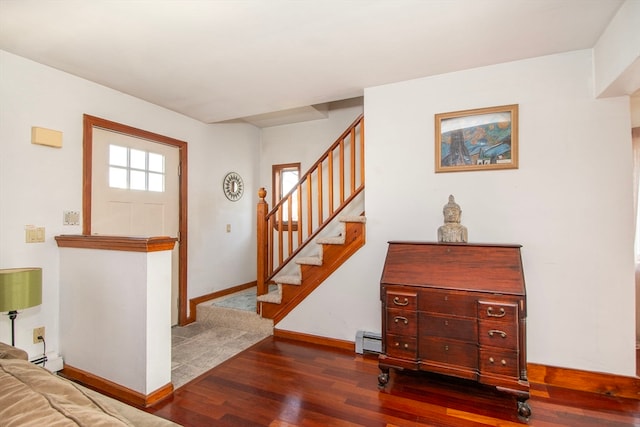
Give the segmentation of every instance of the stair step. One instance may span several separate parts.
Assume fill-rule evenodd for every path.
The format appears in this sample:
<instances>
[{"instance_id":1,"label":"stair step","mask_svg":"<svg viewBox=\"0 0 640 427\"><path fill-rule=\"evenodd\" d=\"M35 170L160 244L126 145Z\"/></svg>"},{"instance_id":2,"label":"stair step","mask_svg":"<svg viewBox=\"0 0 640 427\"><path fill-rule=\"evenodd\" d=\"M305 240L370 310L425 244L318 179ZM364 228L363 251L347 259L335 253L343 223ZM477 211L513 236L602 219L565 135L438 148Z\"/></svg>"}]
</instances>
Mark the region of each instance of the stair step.
<instances>
[{"instance_id":1,"label":"stair step","mask_svg":"<svg viewBox=\"0 0 640 427\"><path fill-rule=\"evenodd\" d=\"M296 263L300 265L310 265L321 266L322 264L322 259L318 256L314 256L310 257L300 257L295 260Z\"/></svg>"},{"instance_id":2,"label":"stair step","mask_svg":"<svg viewBox=\"0 0 640 427\"><path fill-rule=\"evenodd\" d=\"M265 302L277 304L280 304L282 300L282 285L278 284L276 290L271 291L266 294L257 296L257 301L260 302Z\"/></svg>"},{"instance_id":3,"label":"stair step","mask_svg":"<svg viewBox=\"0 0 640 427\"><path fill-rule=\"evenodd\" d=\"M342 232L338 236L324 237L320 237L316 239L316 244L324 244L337 245L344 244L346 237L344 231L344 225L342 225ZM354 215L350 216L347 215L339 217L339 221L343 223L366 223L366 217L361 215Z\"/></svg>"},{"instance_id":4,"label":"stair step","mask_svg":"<svg viewBox=\"0 0 640 427\"><path fill-rule=\"evenodd\" d=\"M300 285L302 281L302 279L300 275L283 275L281 276L277 276L273 278L273 281L277 283L277 284L281 284Z\"/></svg>"},{"instance_id":5,"label":"stair step","mask_svg":"<svg viewBox=\"0 0 640 427\"><path fill-rule=\"evenodd\" d=\"M344 235L340 235L338 236L317 238L316 241L317 244L331 244L335 245L344 244L346 240L346 236Z\"/></svg>"},{"instance_id":6,"label":"stair step","mask_svg":"<svg viewBox=\"0 0 640 427\"><path fill-rule=\"evenodd\" d=\"M356 215L358 216L343 216L338 219L342 222L351 222L366 223L366 217L361 215Z\"/></svg>"},{"instance_id":7,"label":"stair step","mask_svg":"<svg viewBox=\"0 0 640 427\"><path fill-rule=\"evenodd\" d=\"M269 302L275 304L280 304L282 301L282 285L278 284L276 288L277 289L273 289L273 285L269 285L270 291L263 295L258 295L255 301L262 302Z\"/></svg>"}]
</instances>

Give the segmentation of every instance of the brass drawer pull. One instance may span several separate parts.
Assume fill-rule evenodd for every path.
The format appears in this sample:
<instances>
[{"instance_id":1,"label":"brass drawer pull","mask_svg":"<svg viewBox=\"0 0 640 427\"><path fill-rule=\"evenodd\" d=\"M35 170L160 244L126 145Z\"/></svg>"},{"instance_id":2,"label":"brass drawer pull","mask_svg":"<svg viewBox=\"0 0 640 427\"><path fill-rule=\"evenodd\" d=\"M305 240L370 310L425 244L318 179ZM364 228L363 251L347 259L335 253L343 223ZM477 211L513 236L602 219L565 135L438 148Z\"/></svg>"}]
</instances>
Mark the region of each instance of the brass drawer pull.
<instances>
[{"instance_id":1,"label":"brass drawer pull","mask_svg":"<svg viewBox=\"0 0 640 427\"><path fill-rule=\"evenodd\" d=\"M504 366L506 366L507 363L505 359L503 359L499 362ZM495 361L496 360L492 357L491 358L490 356L489 361L492 365Z\"/></svg>"},{"instance_id":2,"label":"brass drawer pull","mask_svg":"<svg viewBox=\"0 0 640 427\"><path fill-rule=\"evenodd\" d=\"M409 345L410 344L407 343L403 344L403 347L406 349L410 348L409 347ZM400 347L400 343L399 342L395 342L395 347Z\"/></svg>"},{"instance_id":3,"label":"brass drawer pull","mask_svg":"<svg viewBox=\"0 0 640 427\"><path fill-rule=\"evenodd\" d=\"M401 321L406 325L408 325L409 322L407 318L405 317L399 316L395 316L394 319L395 323L399 323L397 322Z\"/></svg>"},{"instance_id":4,"label":"brass drawer pull","mask_svg":"<svg viewBox=\"0 0 640 427\"><path fill-rule=\"evenodd\" d=\"M493 334L498 334L503 338L507 338L507 333L503 331L497 330L489 330L488 333L489 336L492 337L495 335Z\"/></svg>"},{"instance_id":5,"label":"brass drawer pull","mask_svg":"<svg viewBox=\"0 0 640 427\"><path fill-rule=\"evenodd\" d=\"M405 297L403 302L400 302L400 301L399 297L394 297L393 302L395 305L402 306L406 306L410 303L409 302L408 298Z\"/></svg>"},{"instance_id":6,"label":"brass drawer pull","mask_svg":"<svg viewBox=\"0 0 640 427\"><path fill-rule=\"evenodd\" d=\"M505 316L506 314L504 308L500 308L499 312L498 313L494 313L493 311L493 307L488 307L487 310L487 316L491 317L495 317L500 318Z\"/></svg>"}]
</instances>

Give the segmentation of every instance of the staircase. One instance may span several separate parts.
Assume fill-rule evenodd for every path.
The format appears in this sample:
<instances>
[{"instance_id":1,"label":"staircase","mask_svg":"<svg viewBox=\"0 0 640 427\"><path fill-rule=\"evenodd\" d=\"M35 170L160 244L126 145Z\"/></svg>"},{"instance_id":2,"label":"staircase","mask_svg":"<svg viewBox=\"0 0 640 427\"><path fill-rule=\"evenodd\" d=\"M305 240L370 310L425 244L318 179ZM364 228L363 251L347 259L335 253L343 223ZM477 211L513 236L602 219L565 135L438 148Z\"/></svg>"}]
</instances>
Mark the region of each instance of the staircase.
<instances>
[{"instance_id":1,"label":"staircase","mask_svg":"<svg viewBox=\"0 0 640 427\"><path fill-rule=\"evenodd\" d=\"M346 216L339 219L343 226L343 230L338 236L315 239L318 246L318 253L314 256L302 256L295 258L296 270L293 274L283 274L275 276L272 281L278 285L276 290L257 297L259 313L263 318L272 319L275 325L316 288L365 243L365 216Z\"/></svg>"},{"instance_id":2,"label":"staircase","mask_svg":"<svg viewBox=\"0 0 640 427\"><path fill-rule=\"evenodd\" d=\"M258 243L257 258L257 312L263 318L272 319L274 324L278 323L361 247L365 244L365 228L366 220L363 214L364 198L364 117L360 115L302 177L295 187L270 209L265 199L266 191L262 188L259 193L257 228ZM269 293L269 285L278 285ZM298 218L294 223L286 218ZM294 208L294 199L299 201Z\"/></svg>"}]
</instances>

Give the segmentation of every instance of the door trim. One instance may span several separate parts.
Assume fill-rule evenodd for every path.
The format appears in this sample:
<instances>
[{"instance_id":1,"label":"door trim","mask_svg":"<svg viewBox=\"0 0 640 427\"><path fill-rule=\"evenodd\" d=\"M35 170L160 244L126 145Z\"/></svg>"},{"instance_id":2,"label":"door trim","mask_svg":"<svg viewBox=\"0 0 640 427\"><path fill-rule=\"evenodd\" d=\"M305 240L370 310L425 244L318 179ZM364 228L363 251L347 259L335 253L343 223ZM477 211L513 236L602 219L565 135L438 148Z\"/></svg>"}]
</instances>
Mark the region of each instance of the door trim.
<instances>
[{"instance_id":1,"label":"door trim","mask_svg":"<svg viewBox=\"0 0 640 427\"><path fill-rule=\"evenodd\" d=\"M178 324L183 326L193 321L196 313L187 314L187 248L188 244L187 209L187 189L188 169L187 142L90 115L83 114L83 199L82 208L83 224L82 229L83 235L91 236L91 213L92 179L93 129L95 127L136 137L155 143L176 147L179 151L179 166L180 170L179 179L179 246L178 303Z\"/></svg>"}]
</instances>

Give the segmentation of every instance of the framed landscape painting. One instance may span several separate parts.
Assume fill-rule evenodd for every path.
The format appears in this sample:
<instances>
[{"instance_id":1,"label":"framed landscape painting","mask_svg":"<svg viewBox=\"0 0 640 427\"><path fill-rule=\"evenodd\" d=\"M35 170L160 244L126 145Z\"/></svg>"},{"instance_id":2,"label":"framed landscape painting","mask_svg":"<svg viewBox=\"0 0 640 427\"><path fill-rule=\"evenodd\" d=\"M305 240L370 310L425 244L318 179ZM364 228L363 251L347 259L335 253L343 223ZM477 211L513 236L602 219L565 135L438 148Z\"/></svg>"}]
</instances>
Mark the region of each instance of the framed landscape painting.
<instances>
[{"instance_id":1,"label":"framed landscape painting","mask_svg":"<svg viewBox=\"0 0 640 427\"><path fill-rule=\"evenodd\" d=\"M518 104L435 114L435 173L446 172L502 169L518 169Z\"/></svg>"}]
</instances>

